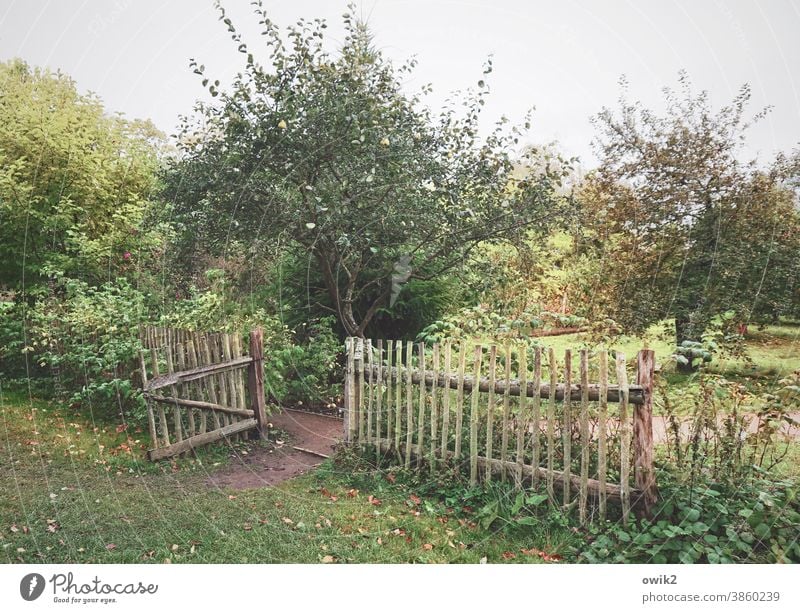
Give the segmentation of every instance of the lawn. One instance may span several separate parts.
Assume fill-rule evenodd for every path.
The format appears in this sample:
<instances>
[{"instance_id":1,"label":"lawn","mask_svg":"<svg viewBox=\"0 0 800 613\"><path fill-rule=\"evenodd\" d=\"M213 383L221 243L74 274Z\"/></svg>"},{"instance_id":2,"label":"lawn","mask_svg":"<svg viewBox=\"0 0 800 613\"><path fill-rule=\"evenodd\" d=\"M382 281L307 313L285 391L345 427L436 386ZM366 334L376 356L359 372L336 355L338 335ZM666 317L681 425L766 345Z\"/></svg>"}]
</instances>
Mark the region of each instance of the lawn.
<instances>
[{"instance_id":1,"label":"lawn","mask_svg":"<svg viewBox=\"0 0 800 613\"><path fill-rule=\"evenodd\" d=\"M509 532L483 527L474 510L466 506L447 507L442 499L426 496L391 473L346 472L330 461L315 472L273 487L247 490L222 490L208 485L208 475L244 450L217 446L193 459L155 465L143 460L142 432L126 430L49 402L28 399L24 394L1 391L0 396L0 441L5 449L0 459L0 536L3 561L11 563L292 563L343 562L366 563L451 562L543 562L539 552L567 557L575 535L566 528L543 524Z\"/></svg>"}]
</instances>

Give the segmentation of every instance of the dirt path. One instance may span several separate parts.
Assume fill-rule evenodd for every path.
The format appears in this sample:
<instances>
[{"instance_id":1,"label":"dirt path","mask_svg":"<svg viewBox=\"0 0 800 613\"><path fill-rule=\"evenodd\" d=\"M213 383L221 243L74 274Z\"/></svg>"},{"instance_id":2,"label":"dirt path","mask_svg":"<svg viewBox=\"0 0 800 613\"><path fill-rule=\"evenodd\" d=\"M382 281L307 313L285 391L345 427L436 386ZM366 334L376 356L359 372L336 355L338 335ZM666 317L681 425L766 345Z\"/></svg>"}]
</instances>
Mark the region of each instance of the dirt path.
<instances>
[{"instance_id":1,"label":"dirt path","mask_svg":"<svg viewBox=\"0 0 800 613\"><path fill-rule=\"evenodd\" d=\"M334 445L340 440L343 428L341 419L299 411L285 409L281 413L270 416L270 420L274 427L285 431L290 435L284 445L271 449L260 447L253 447L247 455L239 456L228 466L210 476L207 483L212 487L243 489L255 488L274 485L308 471L319 465L324 460L319 456L294 449L293 447L301 447L326 455L331 455Z\"/></svg>"}]
</instances>

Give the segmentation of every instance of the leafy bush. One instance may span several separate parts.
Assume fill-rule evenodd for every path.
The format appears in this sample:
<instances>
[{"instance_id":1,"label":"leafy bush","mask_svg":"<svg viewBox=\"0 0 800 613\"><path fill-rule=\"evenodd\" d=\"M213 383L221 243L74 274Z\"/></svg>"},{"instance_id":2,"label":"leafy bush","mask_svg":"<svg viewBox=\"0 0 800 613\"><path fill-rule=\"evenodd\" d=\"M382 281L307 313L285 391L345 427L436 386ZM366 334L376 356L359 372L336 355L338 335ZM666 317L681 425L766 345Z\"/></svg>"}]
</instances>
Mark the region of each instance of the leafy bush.
<instances>
[{"instance_id":1,"label":"leafy bush","mask_svg":"<svg viewBox=\"0 0 800 613\"><path fill-rule=\"evenodd\" d=\"M59 292L39 299L29 311L28 343L22 350L32 356L39 367L48 369L53 379L54 393L68 396L71 402L105 410L116 407L117 413L135 421L143 421L145 413L142 399L132 380L138 368L138 353L141 347L138 336L138 328L144 317L144 296L123 279L107 283L99 287L91 287L83 281L64 279L60 283Z\"/></svg>"},{"instance_id":2,"label":"leafy bush","mask_svg":"<svg viewBox=\"0 0 800 613\"><path fill-rule=\"evenodd\" d=\"M660 483L663 502L653 521L643 521L625 526L620 523L592 529L593 541L579 556L587 562L666 563L800 562L800 545L797 540L797 527L800 522L800 503L797 484L793 482L761 480L732 487L705 480L689 485L662 476Z\"/></svg>"},{"instance_id":3,"label":"leafy bush","mask_svg":"<svg viewBox=\"0 0 800 613\"><path fill-rule=\"evenodd\" d=\"M271 352L265 362L267 384L269 391L277 400L289 402L332 403L341 392L341 383L344 377L337 359L343 347L334 331L335 317L326 317L302 325L297 333L299 344L287 344Z\"/></svg>"},{"instance_id":4,"label":"leafy bush","mask_svg":"<svg viewBox=\"0 0 800 613\"><path fill-rule=\"evenodd\" d=\"M21 304L9 301L0 301L0 378L7 380L25 375L26 371L23 350L24 345L24 330Z\"/></svg>"}]
</instances>

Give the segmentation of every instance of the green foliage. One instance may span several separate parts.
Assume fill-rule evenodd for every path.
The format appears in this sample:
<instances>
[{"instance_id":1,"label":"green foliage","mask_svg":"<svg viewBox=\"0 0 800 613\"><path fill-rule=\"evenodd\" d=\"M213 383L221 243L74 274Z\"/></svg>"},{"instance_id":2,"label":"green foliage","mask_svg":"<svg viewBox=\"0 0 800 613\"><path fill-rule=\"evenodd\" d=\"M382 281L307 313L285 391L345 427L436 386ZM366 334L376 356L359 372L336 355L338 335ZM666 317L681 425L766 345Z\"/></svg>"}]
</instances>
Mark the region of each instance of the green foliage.
<instances>
[{"instance_id":1,"label":"green foliage","mask_svg":"<svg viewBox=\"0 0 800 613\"><path fill-rule=\"evenodd\" d=\"M326 51L324 20L301 20L282 34L258 1L254 10L264 37L265 61L260 63L221 8L221 16L247 63L227 93L206 77L204 65L192 64L219 103L202 107L197 121L183 124L179 136L181 155L168 174L168 192L183 227L181 249L187 255L201 248L214 255L226 254L230 242L246 242L253 254L262 254L275 245L299 250L320 274L329 305L347 335L362 335L380 309L391 308L393 296L410 280L437 282L463 265L477 244L505 241L530 228L542 229L557 216L563 202L554 194L563 174L549 168L518 176L511 154L524 131L499 124L486 139L479 138L478 121L489 90L484 80L437 116L422 105L421 97L406 95L404 84L413 70L414 61L396 67L377 49L366 26L348 13L343 16L345 36L335 55Z\"/></svg>"},{"instance_id":2,"label":"green foliage","mask_svg":"<svg viewBox=\"0 0 800 613\"><path fill-rule=\"evenodd\" d=\"M666 112L660 115L623 98L619 111L604 109L595 119L601 164L597 172L589 175L580 192L583 209L580 249L596 263L583 294L591 309L615 318L629 332L640 332L661 319L674 317L676 344L689 340L698 342L714 317L732 310L737 322L767 321L791 310L790 304L800 299L797 289L800 216L794 203L796 198L785 183L789 170L779 163L765 170L741 161L741 151L749 124L745 116L751 90L745 85L729 105L713 111L706 92L694 93L688 78L682 73L679 92L665 89ZM691 352L678 353L688 360Z\"/></svg>"},{"instance_id":3,"label":"green foliage","mask_svg":"<svg viewBox=\"0 0 800 613\"><path fill-rule=\"evenodd\" d=\"M92 95L80 95L73 81L62 74L31 68L21 60L0 63L0 80L3 90L0 100L0 237L0 276L11 289L18 289L23 277L28 288L57 273L94 282L115 277L138 267L155 255L166 233L164 226L147 224L146 219L155 209L150 198L156 187L157 153L162 137L149 122L130 121L106 114L101 102Z\"/></svg>"},{"instance_id":4,"label":"green foliage","mask_svg":"<svg viewBox=\"0 0 800 613\"><path fill-rule=\"evenodd\" d=\"M76 279L61 279L60 286L63 295L42 296L27 313L28 326L27 345L22 349L52 380L56 393L71 394L70 402L90 406L102 413L119 415L127 419L141 422L144 418L144 406L139 391L135 385L140 343L138 336L139 325L145 320L145 297L124 279L120 278L96 288Z\"/></svg>"},{"instance_id":5,"label":"green foliage","mask_svg":"<svg viewBox=\"0 0 800 613\"><path fill-rule=\"evenodd\" d=\"M800 521L800 503L797 483L792 481L759 481L744 483L736 487L721 485L710 480L703 480L689 484L675 480L667 474L661 474L659 481L663 502L652 521L633 522L628 526L618 523L593 529L593 541L579 556L588 562L637 563L793 563L800 562L800 545L797 540L797 526Z\"/></svg>"},{"instance_id":6,"label":"green foliage","mask_svg":"<svg viewBox=\"0 0 800 613\"><path fill-rule=\"evenodd\" d=\"M532 309L524 311L513 317L503 315L482 305L464 308L456 313L434 322L423 329L416 339L428 343L439 342L445 338L463 338L488 336L494 338L502 338L530 340L535 331L545 329L569 328L583 326L588 322L581 317Z\"/></svg>"},{"instance_id":7,"label":"green foliage","mask_svg":"<svg viewBox=\"0 0 800 613\"><path fill-rule=\"evenodd\" d=\"M336 321L332 316L304 324L297 333L299 344L287 344L281 347L276 347L268 354L269 359L265 361L265 377L268 393L280 402L307 404L332 404L341 393L341 382L344 376L339 360L343 345L333 330Z\"/></svg>"}]
</instances>

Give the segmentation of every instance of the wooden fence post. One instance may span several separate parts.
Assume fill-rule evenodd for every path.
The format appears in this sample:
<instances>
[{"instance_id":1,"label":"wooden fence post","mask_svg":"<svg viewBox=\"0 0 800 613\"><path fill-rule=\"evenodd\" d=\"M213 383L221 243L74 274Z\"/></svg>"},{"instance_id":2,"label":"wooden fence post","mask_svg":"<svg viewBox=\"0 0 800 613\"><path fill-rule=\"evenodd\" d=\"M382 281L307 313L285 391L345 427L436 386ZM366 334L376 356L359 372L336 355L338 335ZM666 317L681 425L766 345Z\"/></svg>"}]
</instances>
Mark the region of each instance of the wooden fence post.
<instances>
[{"instance_id":1,"label":"wooden fence post","mask_svg":"<svg viewBox=\"0 0 800 613\"><path fill-rule=\"evenodd\" d=\"M250 334L250 343L249 350L252 361L248 367L248 386L250 397L250 402L257 424L258 432L260 437L266 438L268 430L265 403L263 369L263 330L260 328L254 328Z\"/></svg>"},{"instance_id":2,"label":"wooden fence post","mask_svg":"<svg viewBox=\"0 0 800 613\"><path fill-rule=\"evenodd\" d=\"M641 493L635 505L638 512L648 519L652 519L653 511L658 499L658 493L653 462L653 435L652 416L655 364L655 355L653 350L645 349L639 351L637 357L637 384L643 387L644 404L634 406L634 421L633 425L634 443L634 478L636 487Z\"/></svg>"},{"instance_id":3,"label":"wooden fence post","mask_svg":"<svg viewBox=\"0 0 800 613\"><path fill-rule=\"evenodd\" d=\"M349 337L345 339L346 355L346 373L344 389L344 418L343 422L344 430L344 443L351 443L355 440L356 413L356 401L355 368L354 364L355 352L355 338Z\"/></svg>"}]
</instances>

